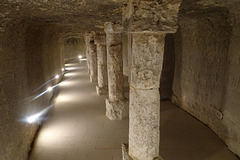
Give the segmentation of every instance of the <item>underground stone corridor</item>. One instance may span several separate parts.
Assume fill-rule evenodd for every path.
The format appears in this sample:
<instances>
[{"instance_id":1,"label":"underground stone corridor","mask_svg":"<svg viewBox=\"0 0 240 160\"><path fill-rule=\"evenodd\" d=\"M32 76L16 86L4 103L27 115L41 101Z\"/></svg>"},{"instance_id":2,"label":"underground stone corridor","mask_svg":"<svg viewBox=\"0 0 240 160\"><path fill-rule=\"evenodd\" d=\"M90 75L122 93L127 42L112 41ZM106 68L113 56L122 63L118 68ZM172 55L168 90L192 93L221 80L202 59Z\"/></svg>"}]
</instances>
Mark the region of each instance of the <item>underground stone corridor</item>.
<instances>
[{"instance_id":1,"label":"underground stone corridor","mask_svg":"<svg viewBox=\"0 0 240 160\"><path fill-rule=\"evenodd\" d=\"M240 156L240 34L240 0L234 0L127 0L21 0L1 0L0 5L0 160L121 160L237 160Z\"/></svg>"},{"instance_id":2,"label":"underground stone corridor","mask_svg":"<svg viewBox=\"0 0 240 160\"><path fill-rule=\"evenodd\" d=\"M87 71L86 60L76 61L65 65L67 71L58 89L58 93L55 99L55 107L49 114L43 123L34 143L30 158L30 160L118 160L122 160L121 143L128 143L128 119L117 121L110 121L105 115L105 100L106 96L98 96L96 92L96 83L91 83ZM167 160L185 160L189 159L200 160L204 159L209 160L237 160L234 155L230 152L224 144L209 128L181 109L167 101L161 101L161 128L160 153L163 158Z\"/></svg>"}]
</instances>

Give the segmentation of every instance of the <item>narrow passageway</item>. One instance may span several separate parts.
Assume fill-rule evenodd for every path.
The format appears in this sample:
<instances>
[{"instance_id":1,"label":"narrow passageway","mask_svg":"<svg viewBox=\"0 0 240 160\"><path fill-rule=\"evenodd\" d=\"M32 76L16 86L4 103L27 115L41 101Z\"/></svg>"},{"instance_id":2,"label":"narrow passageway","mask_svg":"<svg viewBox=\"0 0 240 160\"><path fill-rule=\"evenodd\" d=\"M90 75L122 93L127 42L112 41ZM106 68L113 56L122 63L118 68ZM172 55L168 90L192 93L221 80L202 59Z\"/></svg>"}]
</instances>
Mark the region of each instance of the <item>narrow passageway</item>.
<instances>
[{"instance_id":1,"label":"narrow passageway","mask_svg":"<svg viewBox=\"0 0 240 160\"><path fill-rule=\"evenodd\" d=\"M121 160L121 143L128 141L128 120L116 121L109 121L105 115L105 96L98 96L96 92L96 84L90 82L87 70L86 61L81 60L81 63L77 62L65 65L67 72L59 88L60 92L56 100L56 104L53 112L49 115L47 120L43 123L34 145L30 160L109 160Z\"/></svg>"},{"instance_id":2,"label":"narrow passageway","mask_svg":"<svg viewBox=\"0 0 240 160\"><path fill-rule=\"evenodd\" d=\"M111 121L105 116L105 102L106 96L99 96L96 92L96 84L89 81L89 76L87 72L86 60L82 60L71 63L65 65L66 73L59 87L59 93L56 99L54 110L50 113L41 128L34 143L33 149L29 160L122 160L121 143L128 143L128 119L123 120ZM231 153L221 140L207 127L181 109L167 101L161 102L161 132L160 153L164 160L236 160L235 156Z\"/></svg>"}]
</instances>

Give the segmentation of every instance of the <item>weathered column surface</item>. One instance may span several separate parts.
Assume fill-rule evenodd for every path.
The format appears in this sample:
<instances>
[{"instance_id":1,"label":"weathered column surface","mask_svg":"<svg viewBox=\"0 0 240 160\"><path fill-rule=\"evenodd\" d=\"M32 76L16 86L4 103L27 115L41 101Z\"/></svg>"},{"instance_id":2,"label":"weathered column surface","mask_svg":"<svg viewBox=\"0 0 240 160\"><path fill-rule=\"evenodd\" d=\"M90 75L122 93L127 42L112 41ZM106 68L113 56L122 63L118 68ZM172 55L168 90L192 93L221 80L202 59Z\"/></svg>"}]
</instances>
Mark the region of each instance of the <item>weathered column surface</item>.
<instances>
[{"instance_id":1,"label":"weathered column surface","mask_svg":"<svg viewBox=\"0 0 240 160\"><path fill-rule=\"evenodd\" d=\"M159 84L163 61L164 45L165 34L157 35L151 34L147 34L132 34L132 56L131 69L130 92L130 117L129 148L129 152L130 156L138 158L140 160L152 160L154 158L159 156L159 147L160 133L159 129L160 125L160 103Z\"/></svg>"},{"instance_id":2,"label":"weathered column surface","mask_svg":"<svg viewBox=\"0 0 240 160\"><path fill-rule=\"evenodd\" d=\"M90 81L93 82L97 82L97 53L96 46L94 42L94 34L95 34L94 32L90 32L89 35L88 51L89 53L89 63L90 77Z\"/></svg>"},{"instance_id":3,"label":"weathered column surface","mask_svg":"<svg viewBox=\"0 0 240 160\"><path fill-rule=\"evenodd\" d=\"M88 72L90 75L90 68L89 55L89 41L90 43L89 36L89 32L87 32L84 34L85 48L87 62Z\"/></svg>"},{"instance_id":4,"label":"weathered column surface","mask_svg":"<svg viewBox=\"0 0 240 160\"><path fill-rule=\"evenodd\" d=\"M119 25L110 23L106 23L105 26L106 37L107 55L108 85L109 95L107 100L106 98L106 116L111 120L121 119L129 117L128 116L128 102L126 98L124 96L124 83L123 70L122 49L122 29Z\"/></svg>"},{"instance_id":5,"label":"weathered column surface","mask_svg":"<svg viewBox=\"0 0 240 160\"><path fill-rule=\"evenodd\" d=\"M159 1L155 0L151 1L143 0L138 0L134 1L130 0L127 5L123 10L123 23L125 32L131 33L131 37L132 43L131 42L130 74L130 100L129 111L130 109L129 118L129 146L123 145L123 160L152 160L161 159L159 154L160 134L160 102L159 85L163 62L164 46L164 42L166 33L174 33L177 29L177 15L180 4L180 0L173 0Z\"/></svg>"},{"instance_id":6,"label":"weathered column surface","mask_svg":"<svg viewBox=\"0 0 240 160\"><path fill-rule=\"evenodd\" d=\"M95 43L97 46L97 55L98 79L98 86L96 86L97 94L100 95L107 94L108 88L107 70L107 60L106 43L106 37L104 32L97 32L94 38L95 42Z\"/></svg>"}]
</instances>

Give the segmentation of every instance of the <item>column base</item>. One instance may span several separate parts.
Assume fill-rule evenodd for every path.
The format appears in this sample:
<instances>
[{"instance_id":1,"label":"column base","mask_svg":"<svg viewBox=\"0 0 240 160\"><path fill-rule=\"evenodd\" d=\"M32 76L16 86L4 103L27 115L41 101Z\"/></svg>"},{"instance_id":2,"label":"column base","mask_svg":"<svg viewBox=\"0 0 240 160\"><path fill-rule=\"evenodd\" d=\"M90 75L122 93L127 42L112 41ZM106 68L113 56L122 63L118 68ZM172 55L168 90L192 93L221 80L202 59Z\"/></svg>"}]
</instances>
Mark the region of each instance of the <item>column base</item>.
<instances>
[{"instance_id":1,"label":"column base","mask_svg":"<svg viewBox=\"0 0 240 160\"><path fill-rule=\"evenodd\" d=\"M135 158L136 159L131 158L129 154L128 153L128 144L124 144L123 142L122 147L122 156L123 160L139 160ZM154 160L162 160L164 159L160 156L153 159Z\"/></svg>"},{"instance_id":2,"label":"column base","mask_svg":"<svg viewBox=\"0 0 240 160\"><path fill-rule=\"evenodd\" d=\"M129 156L128 151L128 144L124 144L123 142L122 147L122 156L123 160L134 160Z\"/></svg>"},{"instance_id":3,"label":"column base","mask_svg":"<svg viewBox=\"0 0 240 160\"><path fill-rule=\"evenodd\" d=\"M106 116L111 120L120 120L126 118L128 118L129 114L129 103L126 99L117 101L112 101L114 102L109 101L109 99L106 99Z\"/></svg>"},{"instance_id":4,"label":"column base","mask_svg":"<svg viewBox=\"0 0 240 160\"><path fill-rule=\"evenodd\" d=\"M106 95L108 92L108 88L106 87L102 87L96 86L96 90L98 95Z\"/></svg>"},{"instance_id":5,"label":"column base","mask_svg":"<svg viewBox=\"0 0 240 160\"><path fill-rule=\"evenodd\" d=\"M90 82L95 83L93 82L97 82L97 78L92 76L90 76Z\"/></svg>"}]
</instances>

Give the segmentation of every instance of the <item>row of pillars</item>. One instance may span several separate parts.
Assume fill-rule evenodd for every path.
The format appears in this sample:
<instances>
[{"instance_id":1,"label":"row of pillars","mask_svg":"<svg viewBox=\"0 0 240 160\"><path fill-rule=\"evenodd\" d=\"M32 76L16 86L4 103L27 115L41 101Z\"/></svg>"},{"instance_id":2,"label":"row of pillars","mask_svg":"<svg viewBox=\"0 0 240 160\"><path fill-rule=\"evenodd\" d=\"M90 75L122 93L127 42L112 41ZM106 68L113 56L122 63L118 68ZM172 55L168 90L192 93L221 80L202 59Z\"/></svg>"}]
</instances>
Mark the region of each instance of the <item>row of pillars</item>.
<instances>
[{"instance_id":1,"label":"row of pillars","mask_svg":"<svg viewBox=\"0 0 240 160\"><path fill-rule=\"evenodd\" d=\"M163 60L165 36L168 33L174 33L177 29L177 15L181 1L179 0L165 0L164 2L154 0L150 1L144 0L133 1L129 0L123 9L123 20L121 24L106 23L102 32L89 32L85 34L86 50L87 61L91 82L97 82L96 90L99 95L108 93L108 99L106 99L106 116L111 120L117 120L129 117L129 145L123 145L123 160L152 160L161 159L159 155L160 129L160 102L159 85L162 68ZM130 91L129 103L124 95L123 57L122 42L123 36L128 37L128 63Z\"/></svg>"}]
</instances>

